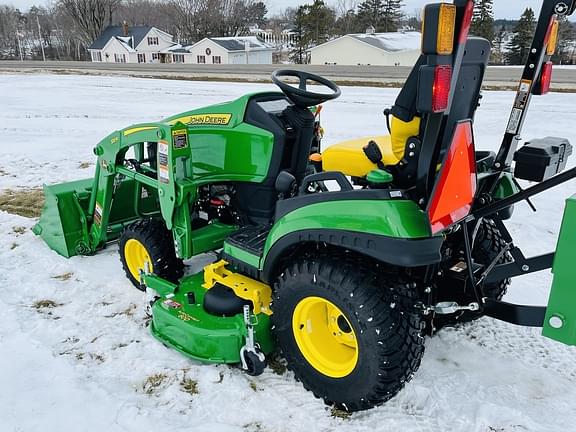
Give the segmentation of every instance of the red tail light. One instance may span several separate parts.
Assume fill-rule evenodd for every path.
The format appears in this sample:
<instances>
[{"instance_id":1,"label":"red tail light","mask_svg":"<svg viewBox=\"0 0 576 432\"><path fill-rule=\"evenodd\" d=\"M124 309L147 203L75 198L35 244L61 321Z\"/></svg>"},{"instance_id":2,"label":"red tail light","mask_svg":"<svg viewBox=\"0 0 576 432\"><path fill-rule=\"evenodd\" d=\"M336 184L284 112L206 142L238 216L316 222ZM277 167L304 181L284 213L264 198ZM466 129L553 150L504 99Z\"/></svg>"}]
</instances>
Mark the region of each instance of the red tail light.
<instances>
[{"instance_id":1,"label":"red tail light","mask_svg":"<svg viewBox=\"0 0 576 432\"><path fill-rule=\"evenodd\" d=\"M474 2L472 1L468 1L464 14L463 18L463 22L461 30L459 37L459 43L462 44L466 41L469 33L473 16Z\"/></svg>"},{"instance_id":2,"label":"red tail light","mask_svg":"<svg viewBox=\"0 0 576 432\"><path fill-rule=\"evenodd\" d=\"M469 214L477 190L475 153L472 130L472 122L468 120L457 124L444 166L442 168L439 179L432 195L428 210L428 214L433 234L437 233L463 219Z\"/></svg>"},{"instance_id":3,"label":"red tail light","mask_svg":"<svg viewBox=\"0 0 576 432\"><path fill-rule=\"evenodd\" d=\"M549 61L543 64L541 73L540 78L539 84L536 88L534 93L538 95L544 95L549 93L551 84L552 78L553 63Z\"/></svg>"},{"instance_id":4,"label":"red tail light","mask_svg":"<svg viewBox=\"0 0 576 432\"><path fill-rule=\"evenodd\" d=\"M435 113L446 111L448 106L451 84L452 72L452 67L447 65L436 66L434 73L434 79L432 99L432 111Z\"/></svg>"}]
</instances>

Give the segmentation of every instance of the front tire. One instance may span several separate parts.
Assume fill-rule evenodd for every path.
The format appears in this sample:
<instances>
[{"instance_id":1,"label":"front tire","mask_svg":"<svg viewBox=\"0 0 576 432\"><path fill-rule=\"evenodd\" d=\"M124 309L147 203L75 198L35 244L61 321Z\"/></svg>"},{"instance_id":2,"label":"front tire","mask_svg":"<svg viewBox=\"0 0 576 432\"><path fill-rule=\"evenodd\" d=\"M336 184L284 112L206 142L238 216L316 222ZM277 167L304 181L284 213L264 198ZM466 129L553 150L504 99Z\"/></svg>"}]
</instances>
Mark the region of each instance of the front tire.
<instances>
[{"instance_id":1,"label":"front tire","mask_svg":"<svg viewBox=\"0 0 576 432\"><path fill-rule=\"evenodd\" d=\"M136 288L142 290L139 274L147 265L150 272L171 282L177 282L183 273L183 261L176 257L171 233L167 229L162 221L150 218L139 220L125 227L119 239L119 252L123 268L128 278Z\"/></svg>"},{"instance_id":2,"label":"front tire","mask_svg":"<svg viewBox=\"0 0 576 432\"><path fill-rule=\"evenodd\" d=\"M418 368L424 351L423 320L416 307L416 290L395 275L382 275L363 263L362 258L346 254L301 259L285 270L276 283L272 317L275 336L289 367L305 387L327 403L349 411L368 409L385 402L397 394Z\"/></svg>"}]
</instances>

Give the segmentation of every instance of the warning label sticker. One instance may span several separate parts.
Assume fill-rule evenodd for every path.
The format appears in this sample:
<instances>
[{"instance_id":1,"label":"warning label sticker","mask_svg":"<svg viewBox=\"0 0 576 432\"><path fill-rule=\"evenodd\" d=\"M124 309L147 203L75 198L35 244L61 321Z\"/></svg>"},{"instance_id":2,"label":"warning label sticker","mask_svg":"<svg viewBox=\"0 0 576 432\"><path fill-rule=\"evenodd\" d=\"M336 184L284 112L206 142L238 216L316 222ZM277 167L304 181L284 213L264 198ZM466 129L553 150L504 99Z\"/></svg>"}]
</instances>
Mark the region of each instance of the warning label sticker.
<instances>
[{"instance_id":1,"label":"warning label sticker","mask_svg":"<svg viewBox=\"0 0 576 432\"><path fill-rule=\"evenodd\" d=\"M513 108L507 129L507 133L509 133L516 134L518 130L522 114L522 110L521 109Z\"/></svg>"},{"instance_id":2,"label":"warning label sticker","mask_svg":"<svg viewBox=\"0 0 576 432\"><path fill-rule=\"evenodd\" d=\"M98 202L96 202L94 214L94 223L97 225L101 225L102 220L102 216L103 212L102 207Z\"/></svg>"},{"instance_id":3,"label":"warning label sticker","mask_svg":"<svg viewBox=\"0 0 576 432\"><path fill-rule=\"evenodd\" d=\"M187 130L185 129L178 129L180 130L176 130L172 131L173 143L174 148L176 149L180 149L187 148L188 144L187 137Z\"/></svg>"},{"instance_id":4,"label":"warning label sticker","mask_svg":"<svg viewBox=\"0 0 576 432\"><path fill-rule=\"evenodd\" d=\"M169 167L168 152L169 148L168 147L168 143L164 142L158 142L158 177L161 182L165 183L169 183Z\"/></svg>"},{"instance_id":5,"label":"warning label sticker","mask_svg":"<svg viewBox=\"0 0 576 432\"><path fill-rule=\"evenodd\" d=\"M529 98L532 81L528 80L522 80L519 87L517 95L515 100L514 107L515 108L522 110L526 108Z\"/></svg>"}]
</instances>

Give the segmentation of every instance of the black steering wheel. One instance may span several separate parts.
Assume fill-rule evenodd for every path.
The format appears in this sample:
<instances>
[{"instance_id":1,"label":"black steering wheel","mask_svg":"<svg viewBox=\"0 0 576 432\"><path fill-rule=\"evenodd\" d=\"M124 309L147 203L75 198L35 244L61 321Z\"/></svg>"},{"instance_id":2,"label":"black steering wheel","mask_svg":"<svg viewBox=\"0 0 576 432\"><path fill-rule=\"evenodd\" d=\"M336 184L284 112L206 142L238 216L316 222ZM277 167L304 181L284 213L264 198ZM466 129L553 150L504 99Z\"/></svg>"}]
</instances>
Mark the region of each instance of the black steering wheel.
<instances>
[{"instance_id":1,"label":"black steering wheel","mask_svg":"<svg viewBox=\"0 0 576 432\"><path fill-rule=\"evenodd\" d=\"M340 88L333 82L320 76L303 71L295 70L283 69L272 72L272 80L293 103L299 107L305 108L321 104L327 101L338 98L341 94ZM315 93L307 90L307 81L315 82L322 85L330 89L332 93ZM298 88L281 80L280 77L287 77L298 78L299 82Z\"/></svg>"}]
</instances>

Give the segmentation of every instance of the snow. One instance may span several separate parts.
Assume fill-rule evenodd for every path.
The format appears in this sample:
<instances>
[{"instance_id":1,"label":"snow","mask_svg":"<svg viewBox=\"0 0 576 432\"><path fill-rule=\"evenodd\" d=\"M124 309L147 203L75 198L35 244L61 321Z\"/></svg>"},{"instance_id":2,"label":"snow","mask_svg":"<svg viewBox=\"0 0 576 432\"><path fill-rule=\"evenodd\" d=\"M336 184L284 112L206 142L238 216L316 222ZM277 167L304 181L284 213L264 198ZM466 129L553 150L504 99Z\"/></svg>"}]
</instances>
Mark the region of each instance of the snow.
<instances>
[{"instance_id":1,"label":"snow","mask_svg":"<svg viewBox=\"0 0 576 432\"><path fill-rule=\"evenodd\" d=\"M143 296L124 278L115 246L89 257L61 258L28 230L35 220L0 212L0 389L0 428L1 432L40 431L187 431L412 431L575 431L573 420L576 407L576 350L541 337L538 330L518 327L486 318L456 329L445 330L429 340L421 368L404 390L384 406L343 419L332 417L329 409L295 381L291 372L279 376L270 370L255 379L224 365L199 365L152 339L144 323ZM272 85L214 83L110 77L31 75L0 75L0 190L33 187L92 176L93 158L92 147L111 131L136 123L158 119L195 107L225 101L248 92L273 89ZM358 136L385 133L382 109L393 104L397 89L343 88L342 98L326 104L322 120L326 130L325 145ZM565 198L574 193L573 181L533 199L540 212L533 214L525 204L518 205L514 219L507 223L515 239L528 256L554 250ZM535 100L525 128L525 137L564 136L576 142L570 120L576 113L575 95L554 93ZM474 129L478 148L497 149L514 96L511 92L485 92ZM551 278L549 271L515 280L506 300L532 304L546 304ZM185 392L182 384L185 378L198 381L198 395ZM51 299L56 306L35 308L35 302ZM191 262L197 270L211 257L205 256ZM160 378L154 388L146 379L159 373Z\"/></svg>"},{"instance_id":2,"label":"snow","mask_svg":"<svg viewBox=\"0 0 576 432\"><path fill-rule=\"evenodd\" d=\"M364 33L347 35L359 40L363 41L389 52L405 51L416 50L420 49L422 37L422 33L413 31L411 32L398 32L376 33Z\"/></svg>"}]
</instances>

